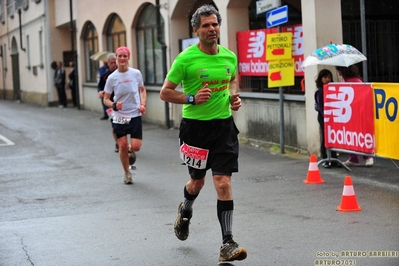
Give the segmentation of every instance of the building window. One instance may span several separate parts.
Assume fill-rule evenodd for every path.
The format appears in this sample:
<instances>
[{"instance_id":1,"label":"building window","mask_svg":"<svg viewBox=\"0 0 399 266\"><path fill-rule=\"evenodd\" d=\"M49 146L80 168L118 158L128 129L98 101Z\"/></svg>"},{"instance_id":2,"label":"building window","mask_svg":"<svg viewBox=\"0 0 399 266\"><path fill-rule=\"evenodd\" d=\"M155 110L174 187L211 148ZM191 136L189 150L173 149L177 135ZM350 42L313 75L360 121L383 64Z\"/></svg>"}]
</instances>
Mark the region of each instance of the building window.
<instances>
[{"instance_id":1,"label":"building window","mask_svg":"<svg viewBox=\"0 0 399 266\"><path fill-rule=\"evenodd\" d=\"M85 69L86 77L86 81L89 82L96 82L99 65L97 61L90 60L90 56L97 52L98 52L98 35L96 30L94 26L90 21L84 28L84 57L86 64Z\"/></svg>"},{"instance_id":2,"label":"building window","mask_svg":"<svg viewBox=\"0 0 399 266\"><path fill-rule=\"evenodd\" d=\"M126 46L126 30L124 25L120 17L115 14L111 17L111 19L106 32L107 38L107 47L108 51L115 52L118 47L122 46Z\"/></svg>"},{"instance_id":3,"label":"building window","mask_svg":"<svg viewBox=\"0 0 399 266\"><path fill-rule=\"evenodd\" d=\"M14 0L7 0L7 15L11 17L12 18L13 18L15 10L14 5Z\"/></svg>"},{"instance_id":4,"label":"building window","mask_svg":"<svg viewBox=\"0 0 399 266\"><path fill-rule=\"evenodd\" d=\"M4 0L0 0L0 23L1 21L4 25L5 21L5 13L4 4Z\"/></svg>"},{"instance_id":5,"label":"building window","mask_svg":"<svg viewBox=\"0 0 399 266\"><path fill-rule=\"evenodd\" d=\"M161 85L164 80L165 74L163 70L162 44L158 42L157 36L156 13L157 11L154 5L150 4L145 7L140 15L136 30L137 37L138 57L138 65L143 75L145 84L156 85ZM160 24L160 28L163 29L165 24L161 15ZM162 29L162 40L164 43L164 32Z\"/></svg>"}]
</instances>

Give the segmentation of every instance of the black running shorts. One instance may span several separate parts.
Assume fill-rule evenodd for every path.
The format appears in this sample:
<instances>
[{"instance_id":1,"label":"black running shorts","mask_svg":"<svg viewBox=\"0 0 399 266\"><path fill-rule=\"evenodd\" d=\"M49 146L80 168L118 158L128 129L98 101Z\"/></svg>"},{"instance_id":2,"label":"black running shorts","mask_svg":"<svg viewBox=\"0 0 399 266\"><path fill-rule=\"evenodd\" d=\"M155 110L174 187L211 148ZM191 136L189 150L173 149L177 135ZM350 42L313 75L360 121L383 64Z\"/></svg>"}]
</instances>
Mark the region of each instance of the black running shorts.
<instances>
[{"instance_id":1,"label":"black running shorts","mask_svg":"<svg viewBox=\"0 0 399 266\"><path fill-rule=\"evenodd\" d=\"M235 125L233 117L225 119L218 119L207 121L203 121L183 118L180 125L180 130L179 134L180 144L185 143L188 145L209 150L208 160L207 162L206 169L198 169L188 166L189 173L193 179L200 179L205 177L207 170L211 169L213 175L217 174L222 175L230 175L234 172L238 172L238 162L239 146L238 137L239 131Z\"/></svg>"},{"instance_id":2,"label":"black running shorts","mask_svg":"<svg viewBox=\"0 0 399 266\"><path fill-rule=\"evenodd\" d=\"M118 138L128 135L132 138L138 139L142 139L142 121L141 116L137 116L139 117L135 117L130 120L129 124L121 124L113 123L113 130L117 137Z\"/></svg>"}]
</instances>

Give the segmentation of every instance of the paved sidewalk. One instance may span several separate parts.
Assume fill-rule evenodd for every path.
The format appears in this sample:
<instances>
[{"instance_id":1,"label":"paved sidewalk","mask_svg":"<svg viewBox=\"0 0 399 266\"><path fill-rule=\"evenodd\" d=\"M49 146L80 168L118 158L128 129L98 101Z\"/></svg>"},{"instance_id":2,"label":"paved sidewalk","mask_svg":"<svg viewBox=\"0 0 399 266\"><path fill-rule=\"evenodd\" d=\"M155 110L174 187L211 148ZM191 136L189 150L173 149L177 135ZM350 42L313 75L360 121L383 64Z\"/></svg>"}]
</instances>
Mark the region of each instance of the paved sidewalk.
<instances>
[{"instance_id":1,"label":"paved sidewalk","mask_svg":"<svg viewBox=\"0 0 399 266\"><path fill-rule=\"evenodd\" d=\"M359 182L366 183L399 191L399 162L398 160L376 157L374 159L374 165L371 167L365 167L365 161L361 157L361 162L359 166L351 166L348 171L345 167L334 167L327 169L320 164L318 167L322 176L340 178L340 179L344 176L348 175ZM264 145L259 145L259 142L251 142L242 144L242 145L257 149L263 150L277 156L281 156L281 158L288 158L296 160L309 162L310 158L310 154L306 151L295 151L289 148L285 148L285 153L281 154L279 145L270 146ZM346 161L349 157L349 154L340 151L338 159L342 162ZM318 162L322 159L318 157Z\"/></svg>"}]
</instances>

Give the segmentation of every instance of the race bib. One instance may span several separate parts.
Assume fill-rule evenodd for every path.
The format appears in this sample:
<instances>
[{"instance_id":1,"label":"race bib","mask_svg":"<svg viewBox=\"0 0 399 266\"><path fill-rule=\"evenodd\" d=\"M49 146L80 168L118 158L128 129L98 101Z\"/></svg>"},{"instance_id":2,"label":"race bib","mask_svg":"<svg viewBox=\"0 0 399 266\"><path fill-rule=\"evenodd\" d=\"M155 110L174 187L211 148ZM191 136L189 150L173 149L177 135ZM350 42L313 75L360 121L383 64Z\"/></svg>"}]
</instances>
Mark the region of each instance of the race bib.
<instances>
[{"instance_id":1,"label":"race bib","mask_svg":"<svg viewBox=\"0 0 399 266\"><path fill-rule=\"evenodd\" d=\"M198 169L205 169L206 167L209 151L209 150L191 146L186 144L187 143L183 143L180 147L180 157L186 165Z\"/></svg>"},{"instance_id":2,"label":"race bib","mask_svg":"<svg viewBox=\"0 0 399 266\"><path fill-rule=\"evenodd\" d=\"M124 117L119 117L115 116L111 119L113 119L113 123L118 124L129 124L131 119L132 118Z\"/></svg>"}]
</instances>

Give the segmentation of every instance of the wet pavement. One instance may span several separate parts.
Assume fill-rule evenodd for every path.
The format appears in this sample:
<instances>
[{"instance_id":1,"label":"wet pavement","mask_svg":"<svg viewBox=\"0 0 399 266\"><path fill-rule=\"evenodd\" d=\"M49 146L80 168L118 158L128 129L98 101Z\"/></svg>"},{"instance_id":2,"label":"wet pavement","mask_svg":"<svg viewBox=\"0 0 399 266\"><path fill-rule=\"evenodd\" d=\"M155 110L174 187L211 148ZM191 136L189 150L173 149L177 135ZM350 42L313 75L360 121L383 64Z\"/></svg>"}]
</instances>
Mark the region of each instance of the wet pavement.
<instances>
[{"instance_id":1,"label":"wet pavement","mask_svg":"<svg viewBox=\"0 0 399 266\"><path fill-rule=\"evenodd\" d=\"M156 125L144 123L144 137L142 150L138 152L133 185L124 185L122 168L112 140L110 122L100 120L101 114L83 110L43 107L0 100L0 248L0 266L36 265L216 265L221 241L220 227L216 215L216 196L209 172L205 186L195 203L189 238L183 242L174 237L173 226L178 205L183 198L183 187L188 177L186 168L181 163L178 152L178 131L165 129ZM240 147L240 172L233 175L232 182L235 204L233 232L235 240L249 251L246 260L225 265L335 265L370 265L399 266L399 174L398 161L378 158L373 167L352 167L350 172L343 168L319 169L324 184L305 184L309 166L309 155L287 151L283 156L271 148L251 143L243 143ZM362 210L357 212L337 212L342 198L345 177L349 175L352 180L357 202ZM344 161L348 156L341 153L339 158Z\"/></svg>"}]
</instances>

